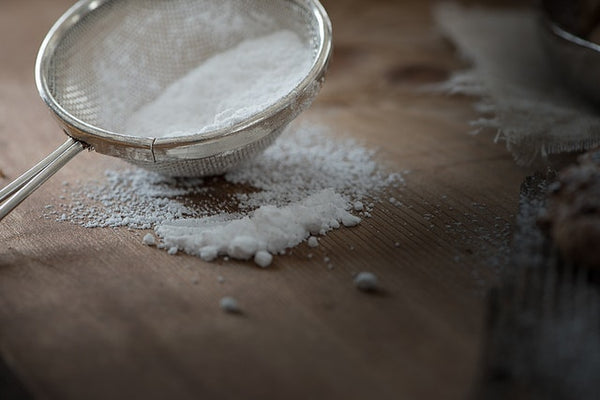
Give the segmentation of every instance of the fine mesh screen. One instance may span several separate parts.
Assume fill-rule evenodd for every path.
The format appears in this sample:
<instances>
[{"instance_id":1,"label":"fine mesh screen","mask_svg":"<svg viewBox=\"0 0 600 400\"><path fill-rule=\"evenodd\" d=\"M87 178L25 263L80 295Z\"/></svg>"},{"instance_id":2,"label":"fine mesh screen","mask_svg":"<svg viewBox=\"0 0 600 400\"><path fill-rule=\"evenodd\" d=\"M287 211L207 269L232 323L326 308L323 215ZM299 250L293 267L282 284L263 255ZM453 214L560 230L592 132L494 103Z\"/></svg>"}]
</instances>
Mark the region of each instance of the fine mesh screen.
<instances>
[{"instance_id":1,"label":"fine mesh screen","mask_svg":"<svg viewBox=\"0 0 600 400\"><path fill-rule=\"evenodd\" d=\"M316 57L319 43L317 23L307 10L293 1L251 0L210 1L206 0L114 0L104 2L96 9L80 18L60 40L45 71L50 93L67 112L85 123L120 134L127 118L142 105L152 100L170 83L179 78L211 56L235 45L244 39L258 37L280 29L293 30L313 51L310 57Z\"/></svg>"}]
</instances>

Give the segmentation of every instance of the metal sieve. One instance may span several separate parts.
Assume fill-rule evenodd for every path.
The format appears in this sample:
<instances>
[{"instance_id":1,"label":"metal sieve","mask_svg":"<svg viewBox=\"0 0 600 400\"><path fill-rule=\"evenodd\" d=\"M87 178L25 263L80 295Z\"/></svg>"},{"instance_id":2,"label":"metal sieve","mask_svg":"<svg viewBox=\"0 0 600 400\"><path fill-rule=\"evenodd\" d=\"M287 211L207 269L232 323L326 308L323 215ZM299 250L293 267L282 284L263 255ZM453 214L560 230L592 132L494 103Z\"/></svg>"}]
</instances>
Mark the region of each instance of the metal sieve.
<instances>
[{"instance_id":1,"label":"metal sieve","mask_svg":"<svg viewBox=\"0 0 600 400\"><path fill-rule=\"evenodd\" d=\"M138 166L170 176L199 176L219 174L256 155L271 143L296 116L310 105L322 85L331 51L331 22L318 0L79 0L54 24L41 45L35 65L36 84L41 97L56 117L63 130L69 137L65 143L39 163L0 191L0 220L77 154L86 148L104 154L121 158ZM163 89L211 56L234 46L246 38L258 37L280 29L288 29L297 34L306 45L311 67L306 76L285 96L271 106L230 127L197 134L167 138L129 137L122 132L128 116L144 104L154 99Z\"/></svg>"}]
</instances>

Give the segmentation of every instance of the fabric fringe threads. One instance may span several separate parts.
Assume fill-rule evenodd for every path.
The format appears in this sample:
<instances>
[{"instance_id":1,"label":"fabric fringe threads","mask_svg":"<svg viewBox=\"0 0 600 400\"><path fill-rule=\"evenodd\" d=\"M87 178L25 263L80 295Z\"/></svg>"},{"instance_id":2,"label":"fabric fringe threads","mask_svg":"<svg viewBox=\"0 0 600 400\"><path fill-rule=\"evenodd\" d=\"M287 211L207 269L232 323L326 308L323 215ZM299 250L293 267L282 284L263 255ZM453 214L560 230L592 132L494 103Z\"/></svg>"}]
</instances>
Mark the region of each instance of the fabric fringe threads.
<instances>
[{"instance_id":1,"label":"fabric fringe threads","mask_svg":"<svg viewBox=\"0 0 600 400\"><path fill-rule=\"evenodd\" d=\"M556 153L585 150L600 145L600 118L591 105L582 100L563 85L555 67L548 61L538 37L537 15L532 11L521 9L505 10L464 7L454 3L441 3L434 7L433 14L438 27L457 47L462 56L473 64L472 69L456 73L446 82L433 88L452 94L462 94L481 98L474 106L482 117L470 123L477 130L492 128L498 132L496 139L505 142L519 164L527 165Z\"/></svg>"}]
</instances>

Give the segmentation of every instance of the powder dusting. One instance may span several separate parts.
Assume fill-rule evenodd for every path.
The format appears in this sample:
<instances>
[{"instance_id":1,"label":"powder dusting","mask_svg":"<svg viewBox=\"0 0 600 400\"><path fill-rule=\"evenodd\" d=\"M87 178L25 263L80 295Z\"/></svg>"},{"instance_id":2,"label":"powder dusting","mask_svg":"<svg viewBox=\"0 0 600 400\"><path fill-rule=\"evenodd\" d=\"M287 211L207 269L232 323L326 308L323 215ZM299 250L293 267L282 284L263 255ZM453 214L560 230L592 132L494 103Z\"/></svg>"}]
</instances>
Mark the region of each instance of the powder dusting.
<instances>
[{"instance_id":1,"label":"powder dusting","mask_svg":"<svg viewBox=\"0 0 600 400\"><path fill-rule=\"evenodd\" d=\"M159 237L158 247L175 253L179 250L209 261L221 256L239 259L253 259L259 266L268 266L271 262L268 255L278 254L307 240L313 245L317 236L342 226L353 226L369 216L384 193L400 188L403 183L402 174L388 172L374 161L375 150L366 148L355 140L335 138L324 126L307 123L295 124L261 155L219 178L195 179L179 179L162 176L142 169L109 170L102 181L87 183L78 188L63 186L64 194L72 197L71 203L47 210L47 214L88 227L126 227L136 229L154 229ZM228 185L229 189L223 194L222 185ZM359 201L362 207L355 207Z\"/></svg>"}]
</instances>

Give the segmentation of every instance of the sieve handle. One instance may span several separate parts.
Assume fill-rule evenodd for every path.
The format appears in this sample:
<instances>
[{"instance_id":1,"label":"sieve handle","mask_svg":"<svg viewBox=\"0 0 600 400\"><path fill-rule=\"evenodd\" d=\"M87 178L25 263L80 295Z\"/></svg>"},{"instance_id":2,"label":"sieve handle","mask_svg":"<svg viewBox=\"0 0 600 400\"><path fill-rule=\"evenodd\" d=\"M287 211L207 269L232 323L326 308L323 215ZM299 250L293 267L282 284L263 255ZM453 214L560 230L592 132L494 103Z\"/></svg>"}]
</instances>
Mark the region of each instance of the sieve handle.
<instances>
[{"instance_id":1,"label":"sieve handle","mask_svg":"<svg viewBox=\"0 0 600 400\"><path fill-rule=\"evenodd\" d=\"M29 170L16 179L0 191L0 221L48 179L53 175L84 148L82 143L70 137L66 142L45 158Z\"/></svg>"}]
</instances>

